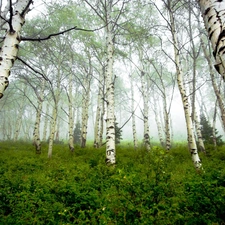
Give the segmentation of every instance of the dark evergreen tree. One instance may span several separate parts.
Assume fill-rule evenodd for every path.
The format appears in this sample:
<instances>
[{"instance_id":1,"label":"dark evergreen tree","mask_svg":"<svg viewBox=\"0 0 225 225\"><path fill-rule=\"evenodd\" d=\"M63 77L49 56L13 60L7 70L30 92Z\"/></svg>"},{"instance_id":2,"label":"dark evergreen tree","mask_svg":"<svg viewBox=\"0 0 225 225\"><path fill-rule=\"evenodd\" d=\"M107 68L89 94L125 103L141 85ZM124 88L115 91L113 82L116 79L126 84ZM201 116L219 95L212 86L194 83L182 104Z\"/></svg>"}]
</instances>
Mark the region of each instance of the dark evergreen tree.
<instances>
[{"instance_id":1,"label":"dark evergreen tree","mask_svg":"<svg viewBox=\"0 0 225 225\"><path fill-rule=\"evenodd\" d=\"M116 144L120 144L120 140L122 140L122 128L121 130L118 126L118 124L119 123L115 122L115 142Z\"/></svg>"},{"instance_id":2,"label":"dark evergreen tree","mask_svg":"<svg viewBox=\"0 0 225 225\"><path fill-rule=\"evenodd\" d=\"M80 144L81 140L81 127L80 122L77 122L75 126L74 133L73 134L74 144Z\"/></svg>"},{"instance_id":3,"label":"dark evergreen tree","mask_svg":"<svg viewBox=\"0 0 225 225\"><path fill-rule=\"evenodd\" d=\"M214 144L213 141L213 127L212 127L207 119L203 113L200 116L200 120L202 136L203 139L205 144ZM218 135L218 132L216 128L215 131L216 137L216 142L218 146L222 145L223 143L222 139L222 135Z\"/></svg>"}]
</instances>

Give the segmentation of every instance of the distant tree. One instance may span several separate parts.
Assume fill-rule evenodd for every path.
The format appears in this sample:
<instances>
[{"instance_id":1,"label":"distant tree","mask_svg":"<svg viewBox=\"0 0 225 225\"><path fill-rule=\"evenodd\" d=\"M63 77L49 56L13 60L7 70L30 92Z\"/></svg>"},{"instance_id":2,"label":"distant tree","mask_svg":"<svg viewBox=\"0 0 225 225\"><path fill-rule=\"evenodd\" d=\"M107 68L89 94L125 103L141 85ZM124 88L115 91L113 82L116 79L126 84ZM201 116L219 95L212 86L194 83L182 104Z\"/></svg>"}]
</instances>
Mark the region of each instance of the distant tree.
<instances>
[{"instance_id":1,"label":"distant tree","mask_svg":"<svg viewBox=\"0 0 225 225\"><path fill-rule=\"evenodd\" d=\"M74 144L80 144L81 140L81 127L80 122L77 122L75 126L73 137L74 141Z\"/></svg>"},{"instance_id":2,"label":"distant tree","mask_svg":"<svg viewBox=\"0 0 225 225\"><path fill-rule=\"evenodd\" d=\"M215 133L216 137L213 137L213 127L212 127L207 119L204 114L201 114L200 116L200 120L202 136L203 139L205 144L214 144L213 138L217 139L216 140L217 145L219 146L223 144L222 137L222 135L218 135L218 133L217 129L215 129Z\"/></svg>"}]
</instances>

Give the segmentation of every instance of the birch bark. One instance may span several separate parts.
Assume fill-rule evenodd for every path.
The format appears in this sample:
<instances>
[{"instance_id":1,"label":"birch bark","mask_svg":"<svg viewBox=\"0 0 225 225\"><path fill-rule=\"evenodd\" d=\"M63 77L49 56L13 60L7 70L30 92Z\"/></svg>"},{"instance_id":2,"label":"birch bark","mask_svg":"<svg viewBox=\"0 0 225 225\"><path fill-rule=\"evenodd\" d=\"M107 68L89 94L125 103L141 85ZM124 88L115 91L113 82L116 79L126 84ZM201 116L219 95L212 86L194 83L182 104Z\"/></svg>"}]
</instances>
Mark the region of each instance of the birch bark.
<instances>
[{"instance_id":1,"label":"birch bark","mask_svg":"<svg viewBox=\"0 0 225 225\"><path fill-rule=\"evenodd\" d=\"M68 93L69 91L68 95L69 109L69 124L68 122L69 128L69 140L68 142L70 151L73 152L74 152L74 148L73 131L74 124L73 109L73 105L72 101L73 97L72 88L73 83L72 82L72 70L69 75L69 82Z\"/></svg>"},{"instance_id":2,"label":"birch bark","mask_svg":"<svg viewBox=\"0 0 225 225\"><path fill-rule=\"evenodd\" d=\"M86 145L87 135L88 117L89 106L90 98L90 74L87 74L85 79L84 88L82 96L82 121L81 128L81 148L84 148Z\"/></svg>"},{"instance_id":3,"label":"birch bark","mask_svg":"<svg viewBox=\"0 0 225 225\"><path fill-rule=\"evenodd\" d=\"M223 79L225 78L225 15L224 17L225 9L225 2L222 0L196 0L199 4L204 22L206 30L207 30L209 39L210 39L213 51L213 55L217 64L214 65L217 71L222 75Z\"/></svg>"},{"instance_id":4,"label":"birch bark","mask_svg":"<svg viewBox=\"0 0 225 225\"><path fill-rule=\"evenodd\" d=\"M148 91L147 83L144 78L145 76L145 72L143 71L141 71L141 84L142 88L143 104L144 104L143 109L144 125L144 145L147 151L150 151L151 147L150 148L150 143L149 128L148 111L149 111L148 98L147 89Z\"/></svg>"},{"instance_id":5,"label":"birch bark","mask_svg":"<svg viewBox=\"0 0 225 225\"><path fill-rule=\"evenodd\" d=\"M209 69L209 71L212 83L213 88L217 99L220 111L221 117L223 128L225 131L225 107L224 103L223 98L219 89L216 83L215 79L215 75L214 73L211 59L208 53L205 45L201 37L201 44L204 54L205 57L207 61Z\"/></svg>"},{"instance_id":6,"label":"birch bark","mask_svg":"<svg viewBox=\"0 0 225 225\"><path fill-rule=\"evenodd\" d=\"M137 149L138 147L138 142L137 135L136 124L135 115L134 100L134 91L133 80L132 75L130 75L131 91L131 102L132 118L132 126L133 140L134 148Z\"/></svg>"},{"instance_id":7,"label":"birch bark","mask_svg":"<svg viewBox=\"0 0 225 225\"><path fill-rule=\"evenodd\" d=\"M38 100L38 105L36 111L36 119L34 128L33 137L33 143L35 147L36 151L36 154L41 154L41 149L40 132L40 126L41 118L43 103L44 94L45 80L43 79L41 87L40 94L41 95L37 96Z\"/></svg>"},{"instance_id":8,"label":"birch bark","mask_svg":"<svg viewBox=\"0 0 225 225\"><path fill-rule=\"evenodd\" d=\"M100 144L99 141L100 143L100 123L101 107L102 91L102 87L101 87L103 79L103 75L102 73L104 72L100 72L99 77L99 85L98 96L96 112L95 124L94 131L94 146L95 148L99 148Z\"/></svg>"},{"instance_id":9,"label":"birch bark","mask_svg":"<svg viewBox=\"0 0 225 225\"><path fill-rule=\"evenodd\" d=\"M160 123L158 115L161 113L158 111L157 101L155 95L156 94L153 94L154 104L154 108L153 110L155 115L155 119L157 127L159 139L160 143L163 148L165 148L165 143L164 141L161 123Z\"/></svg>"},{"instance_id":10,"label":"birch bark","mask_svg":"<svg viewBox=\"0 0 225 225\"><path fill-rule=\"evenodd\" d=\"M115 137L115 126L114 105L114 90L113 69L113 55L114 51L112 23L110 22L107 27L107 35L106 39L107 47L107 55L106 76L106 96L107 100L106 109L106 163L109 164L115 164L116 162L116 158ZM107 15L108 14L107 18L111 21L111 7L109 7L108 11Z\"/></svg>"},{"instance_id":11,"label":"birch bark","mask_svg":"<svg viewBox=\"0 0 225 225\"><path fill-rule=\"evenodd\" d=\"M174 50L174 55L176 70L178 87L181 95L184 110L186 123L187 128L188 142L189 150L191 154L192 160L196 169L200 169L202 165L199 156L193 129L193 125L190 111L190 107L188 98L184 84L183 77L183 72L181 67L180 58L179 48L176 30L175 29L175 25L174 16L171 8L168 7L168 9L171 27L171 33L173 42ZM170 5L169 0L168 2L168 6Z\"/></svg>"},{"instance_id":12,"label":"birch bark","mask_svg":"<svg viewBox=\"0 0 225 225\"><path fill-rule=\"evenodd\" d=\"M1 97L2 99L4 90L6 89L9 83L8 79L10 75L10 71L16 59L18 53L18 49L20 41L21 41L20 34L21 29L25 21L25 16L27 13L29 9L29 7L32 2L32 0L18 0L15 5L14 9L13 10L12 19L9 23L5 37L0 52L0 99Z\"/></svg>"},{"instance_id":13,"label":"birch bark","mask_svg":"<svg viewBox=\"0 0 225 225\"><path fill-rule=\"evenodd\" d=\"M43 133L43 135L42 139L45 143L47 140L47 134L48 120L49 109L49 105L47 102L45 116L44 122Z\"/></svg>"},{"instance_id":14,"label":"birch bark","mask_svg":"<svg viewBox=\"0 0 225 225\"><path fill-rule=\"evenodd\" d=\"M114 35L113 28L113 22L111 17L112 11L112 7L113 1L108 1L106 7L106 16L108 23L106 27L106 36L107 54L106 75L106 163L112 165L116 163L116 158L115 137L115 122L114 103L114 77L113 73L114 53L114 44L113 39Z\"/></svg>"}]
</instances>

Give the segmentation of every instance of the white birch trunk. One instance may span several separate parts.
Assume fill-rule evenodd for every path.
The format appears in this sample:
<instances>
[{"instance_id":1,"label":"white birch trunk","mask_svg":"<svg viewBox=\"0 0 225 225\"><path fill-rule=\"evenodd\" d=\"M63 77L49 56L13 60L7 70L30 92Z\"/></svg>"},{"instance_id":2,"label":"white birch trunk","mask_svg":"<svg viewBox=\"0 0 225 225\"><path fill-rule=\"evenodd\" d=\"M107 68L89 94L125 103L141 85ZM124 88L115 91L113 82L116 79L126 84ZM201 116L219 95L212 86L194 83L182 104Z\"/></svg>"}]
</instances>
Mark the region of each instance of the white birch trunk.
<instances>
[{"instance_id":1,"label":"white birch trunk","mask_svg":"<svg viewBox=\"0 0 225 225\"><path fill-rule=\"evenodd\" d=\"M217 150L217 146L216 133L216 124L217 110L217 106L218 100L216 100L214 112L213 119L213 124L212 128L214 129L212 131L213 135L212 133L213 137L214 149Z\"/></svg>"},{"instance_id":2,"label":"white birch trunk","mask_svg":"<svg viewBox=\"0 0 225 225\"><path fill-rule=\"evenodd\" d=\"M147 151L149 151L151 149L150 144L149 127L148 113L149 109L148 102L147 87L148 86L144 84L147 83L144 78L145 76L145 72L143 71L141 71L141 83L142 89L143 105L144 103L143 110L144 127L144 145Z\"/></svg>"},{"instance_id":3,"label":"white birch trunk","mask_svg":"<svg viewBox=\"0 0 225 225\"><path fill-rule=\"evenodd\" d=\"M29 5L30 5L32 1L30 0L18 0L14 7L13 12L11 24L12 25L8 27L5 38L0 51L0 99L1 97L2 99L4 90L6 89L9 83L8 78L10 74L10 71L17 57L20 40L20 32L23 25L25 21L25 16L29 9Z\"/></svg>"},{"instance_id":4,"label":"white birch trunk","mask_svg":"<svg viewBox=\"0 0 225 225\"><path fill-rule=\"evenodd\" d=\"M16 121L15 127L14 138L13 137L14 141L15 141L19 140L18 139L21 126L22 122L23 113L24 111L25 101L23 101L21 106L19 107L17 116Z\"/></svg>"},{"instance_id":5,"label":"white birch trunk","mask_svg":"<svg viewBox=\"0 0 225 225\"><path fill-rule=\"evenodd\" d=\"M84 148L85 148L86 144L87 136L88 116L89 107L90 97L90 82L89 75L87 75L84 86L86 88L83 90L82 109L82 116L81 133L81 147Z\"/></svg>"},{"instance_id":6,"label":"white birch trunk","mask_svg":"<svg viewBox=\"0 0 225 225\"><path fill-rule=\"evenodd\" d=\"M72 105L73 107L72 101L73 97L72 90L72 84L73 86L72 79L72 72L70 72L69 79L68 96L69 106L69 125L68 123L69 127L69 140L68 142L70 151L73 152L74 152L74 146L73 133L74 123L73 110Z\"/></svg>"},{"instance_id":7,"label":"white birch trunk","mask_svg":"<svg viewBox=\"0 0 225 225\"><path fill-rule=\"evenodd\" d=\"M106 108L106 163L108 164L112 164L112 165L116 163L116 158L115 137L115 125L114 104L114 90L113 61L114 47L113 38L113 34L111 18L111 5L112 4L108 3L107 17L108 21L110 21L106 28L107 30L106 42L107 44L107 55L106 76L106 103L107 101Z\"/></svg>"},{"instance_id":8,"label":"white birch trunk","mask_svg":"<svg viewBox=\"0 0 225 225\"><path fill-rule=\"evenodd\" d=\"M54 138L56 130L56 126L57 116L58 108L57 110L58 106L56 105L53 106L52 116L51 123L50 132L49 141L48 154L48 158L51 158L52 156L53 146Z\"/></svg>"},{"instance_id":9,"label":"white birch trunk","mask_svg":"<svg viewBox=\"0 0 225 225\"><path fill-rule=\"evenodd\" d=\"M35 125L33 135L33 143L36 149L36 154L41 154L41 149L40 132L40 125L42 109L42 105L43 101L42 99L38 99L38 104L37 108L36 117Z\"/></svg>"},{"instance_id":10,"label":"white birch trunk","mask_svg":"<svg viewBox=\"0 0 225 225\"><path fill-rule=\"evenodd\" d=\"M133 82L132 75L130 76L131 88L131 102L132 118L132 127L133 139L134 149L137 149L138 147L138 142L137 135L136 124L135 115L134 100L134 91Z\"/></svg>"},{"instance_id":11,"label":"white birch trunk","mask_svg":"<svg viewBox=\"0 0 225 225\"><path fill-rule=\"evenodd\" d=\"M104 125L105 108L105 102L103 99L102 104L100 115L100 123L99 138L99 146L102 146L103 142Z\"/></svg>"},{"instance_id":12,"label":"white birch trunk","mask_svg":"<svg viewBox=\"0 0 225 225\"><path fill-rule=\"evenodd\" d=\"M99 82L98 100L97 101L96 117L95 120L94 135L94 146L95 148L99 148L100 144L99 146L100 136L99 137L100 130L100 126L99 128L100 122L100 117L101 111L100 107L101 103L101 96L102 98L101 94L102 90L101 89L101 82Z\"/></svg>"},{"instance_id":13,"label":"white birch trunk","mask_svg":"<svg viewBox=\"0 0 225 225\"><path fill-rule=\"evenodd\" d=\"M171 28L171 32L173 41L174 49L174 54L175 62L177 77L178 86L181 96L184 109L186 124L187 128L188 142L189 150L191 154L192 160L196 169L200 169L202 165L198 153L195 137L193 129L193 125L190 111L190 107L184 84L183 77L183 72L181 68L180 62L180 58L179 49L176 31L175 28L175 23L173 15L171 10L169 8L168 10L170 18Z\"/></svg>"},{"instance_id":14,"label":"white birch trunk","mask_svg":"<svg viewBox=\"0 0 225 225\"><path fill-rule=\"evenodd\" d=\"M201 43L205 58L206 58L209 67L209 71L212 83L213 88L217 99L221 115L222 124L224 131L225 129L225 107L223 98L219 89L216 83L211 59L208 53L207 52L206 48L202 39L201 37Z\"/></svg>"},{"instance_id":15,"label":"white birch trunk","mask_svg":"<svg viewBox=\"0 0 225 225\"><path fill-rule=\"evenodd\" d=\"M205 27L208 33L209 39L210 39L213 50L213 54L216 61L215 67L218 72L222 75L223 79L225 78L225 18L224 14L225 10L225 2L221 0L198 0L198 1L204 21Z\"/></svg>"},{"instance_id":16,"label":"white birch trunk","mask_svg":"<svg viewBox=\"0 0 225 225\"><path fill-rule=\"evenodd\" d=\"M43 133L43 139L42 139L45 143L47 140L47 134L48 120L49 109L49 105L47 102L45 116L44 122Z\"/></svg>"},{"instance_id":17,"label":"white birch trunk","mask_svg":"<svg viewBox=\"0 0 225 225\"><path fill-rule=\"evenodd\" d=\"M155 115L155 119L157 127L159 139L160 143L163 148L165 148L165 144L162 132L162 127L160 123L158 115L160 114L159 110L158 112L157 101L154 94L153 93L154 97L153 95L154 103L154 108L153 110Z\"/></svg>"},{"instance_id":18,"label":"white birch trunk","mask_svg":"<svg viewBox=\"0 0 225 225\"><path fill-rule=\"evenodd\" d=\"M38 100L38 103L36 115L36 119L34 128L33 137L33 143L36 149L36 154L41 154L41 149L40 132L40 126L42 110L43 105L44 91L45 83L46 83L44 79L43 78L40 93L40 94L41 95L37 96Z\"/></svg>"}]
</instances>

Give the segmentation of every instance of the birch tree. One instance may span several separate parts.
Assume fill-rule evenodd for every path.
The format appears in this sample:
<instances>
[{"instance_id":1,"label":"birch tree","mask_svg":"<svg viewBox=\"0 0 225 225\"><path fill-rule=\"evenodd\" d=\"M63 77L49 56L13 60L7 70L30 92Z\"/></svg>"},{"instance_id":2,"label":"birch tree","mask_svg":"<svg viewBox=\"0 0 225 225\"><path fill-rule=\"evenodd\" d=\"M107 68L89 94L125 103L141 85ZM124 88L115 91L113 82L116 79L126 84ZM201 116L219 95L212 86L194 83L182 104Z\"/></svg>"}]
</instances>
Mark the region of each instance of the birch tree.
<instances>
[{"instance_id":1,"label":"birch tree","mask_svg":"<svg viewBox=\"0 0 225 225\"><path fill-rule=\"evenodd\" d=\"M0 99L1 97L2 99L4 90L7 88L9 83L8 79L10 75L10 71L17 57L19 45L21 38L20 32L25 21L25 17L29 10L32 0L18 0L13 6L11 0L9 0L7 5L8 9L8 13L4 13L3 12L3 16L5 16L4 20L7 21L7 28L5 36L1 47L0 54L0 88ZM7 19L7 15L9 13L8 17Z\"/></svg>"},{"instance_id":2,"label":"birch tree","mask_svg":"<svg viewBox=\"0 0 225 225\"><path fill-rule=\"evenodd\" d=\"M188 144L189 150L191 154L192 160L196 169L200 169L202 165L199 156L193 128L193 124L191 116L189 100L184 83L184 77L181 65L180 53L180 49L178 41L177 31L176 29L175 20L174 9L178 2L171 1L167 0L163 1L165 6L168 12L168 14L169 20L166 20L170 29L172 40L174 52L174 61L176 69L176 73L178 86L180 93L183 105L186 123L188 139Z\"/></svg>"},{"instance_id":3,"label":"birch tree","mask_svg":"<svg viewBox=\"0 0 225 225\"><path fill-rule=\"evenodd\" d=\"M224 80L225 78L225 15L224 17L225 9L225 2L222 0L197 0L198 3L200 7L205 26L206 30L207 30L209 39L211 42L212 47L213 51L213 55L215 59L215 68L222 76Z\"/></svg>"},{"instance_id":4,"label":"birch tree","mask_svg":"<svg viewBox=\"0 0 225 225\"><path fill-rule=\"evenodd\" d=\"M122 0L116 1L112 0L106 1L101 0L92 2L87 0L84 0L95 13L101 21L105 27L105 32L106 54L107 59L106 64L106 96L105 102L106 100L106 164L115 164L116 162L115 134L115 123L114 94L114 90L115 76L113 72L114 58L115 44L115 40L118 22L123 12L126 2Z\"/></svg>"}]
</instances>

